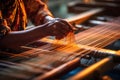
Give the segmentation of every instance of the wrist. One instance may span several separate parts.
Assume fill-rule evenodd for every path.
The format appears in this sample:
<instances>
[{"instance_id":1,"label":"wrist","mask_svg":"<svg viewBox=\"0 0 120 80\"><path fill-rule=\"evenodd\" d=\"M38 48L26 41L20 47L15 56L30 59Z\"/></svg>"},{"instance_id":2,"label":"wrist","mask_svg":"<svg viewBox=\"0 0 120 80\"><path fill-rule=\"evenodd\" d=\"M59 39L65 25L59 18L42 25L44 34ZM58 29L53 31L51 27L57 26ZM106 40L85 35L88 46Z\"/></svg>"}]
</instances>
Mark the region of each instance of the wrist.
<instances>
[{"instance_id":1,"label":"wrist","mask_svg":"<svg viewBox=\"0 0 120 80\"><path fill-rule=\"evenodd\" d=\"M49 22L50 21L54 19L53 17L49 16L45 16L44 19L43 23Z\"/></svg>"}]
</instances>

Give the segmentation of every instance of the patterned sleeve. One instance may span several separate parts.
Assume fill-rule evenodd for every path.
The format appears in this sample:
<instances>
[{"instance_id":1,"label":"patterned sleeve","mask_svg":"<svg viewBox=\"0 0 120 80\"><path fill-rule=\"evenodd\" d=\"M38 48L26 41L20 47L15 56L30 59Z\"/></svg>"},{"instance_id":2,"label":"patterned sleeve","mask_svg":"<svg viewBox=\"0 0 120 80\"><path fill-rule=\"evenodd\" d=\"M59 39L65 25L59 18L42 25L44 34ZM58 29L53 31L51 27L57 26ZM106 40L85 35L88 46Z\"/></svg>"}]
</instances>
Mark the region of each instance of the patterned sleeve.
<instances>
[{"instance_id":1,"label":"patterned sleeve","mask_svg":"<svg viewBox=\"0 0 120 80\"><path fill-rule=\"evenodd\" d=\"M24 0L24 2L26 10L27 15L35 25L39 25L43 23L45 15L46 16L47 15L52 16L51 12L49 11L47 5L43 2L41 1L43 0Z\"/></svg>"}]
</instances>

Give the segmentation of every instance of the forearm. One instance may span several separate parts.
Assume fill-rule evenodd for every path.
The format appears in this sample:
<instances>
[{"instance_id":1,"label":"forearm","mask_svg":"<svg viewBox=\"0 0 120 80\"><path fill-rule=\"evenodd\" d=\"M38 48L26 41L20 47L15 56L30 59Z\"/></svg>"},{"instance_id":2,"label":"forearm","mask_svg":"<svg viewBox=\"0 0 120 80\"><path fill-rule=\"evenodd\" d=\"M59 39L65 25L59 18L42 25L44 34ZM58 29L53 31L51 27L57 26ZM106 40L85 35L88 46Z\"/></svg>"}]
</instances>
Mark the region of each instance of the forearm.
<instances>
[{"instance_id":1,"label":"forearm","mask_svg":"<svg viewBox=\"0 0 120 80\"><path fill-rule=\"evenodd\" d=\"M47 24L46 24L36 27L33 28L28 30L21 31L17 31L11 32L4 37L2 37L4 38L0 40L0 47L2 47L5 48L3 47L8 48L18 48L20 46L24 45L28 43L39 39L44 37L48 35L45 31L46 28L44 27L48 25Z\"/></svg>"}]
</instances>

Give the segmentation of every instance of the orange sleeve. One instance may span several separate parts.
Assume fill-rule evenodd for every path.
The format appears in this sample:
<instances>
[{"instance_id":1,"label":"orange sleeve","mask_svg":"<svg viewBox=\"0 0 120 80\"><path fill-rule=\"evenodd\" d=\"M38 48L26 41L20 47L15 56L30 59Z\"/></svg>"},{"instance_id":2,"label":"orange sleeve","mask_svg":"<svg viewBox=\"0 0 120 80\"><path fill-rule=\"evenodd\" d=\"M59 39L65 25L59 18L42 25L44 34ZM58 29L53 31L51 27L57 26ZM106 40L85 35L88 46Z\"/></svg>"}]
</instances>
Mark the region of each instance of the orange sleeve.
<instances>
[{"instance_id":1,"label":"orange sleeve","mask_svg":"<svg viewBox=\"0 0 120 80\"><path fill-rule=\"evenodd\" d=\"M40 0L23 0L25 5L26 12L29 19L31 19L31 20L35 25L39 25L43 23L44 19L44 17L48 15L51 16L52 16L51 12L49 11L47 5L43 2Z\"/></svg>"}]
</instances>

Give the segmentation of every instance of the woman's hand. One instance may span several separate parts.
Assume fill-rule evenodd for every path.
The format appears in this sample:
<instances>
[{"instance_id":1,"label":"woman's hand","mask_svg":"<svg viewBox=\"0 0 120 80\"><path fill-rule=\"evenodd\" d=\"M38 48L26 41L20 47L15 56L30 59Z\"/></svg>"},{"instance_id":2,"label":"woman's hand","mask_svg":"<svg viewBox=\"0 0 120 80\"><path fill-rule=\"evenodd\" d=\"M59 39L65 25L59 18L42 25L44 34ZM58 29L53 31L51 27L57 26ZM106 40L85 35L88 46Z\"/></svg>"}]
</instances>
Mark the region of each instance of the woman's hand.
<instances>
[{"instance_id":1,"label":"woman's hand","mask_svg":"<svg viewBox=\"0 0 120 80\"><path fill-rule=\"evenodd\" d=\"M58 18L54 18L47 16L49 17L47 17L45 22L49 23L49 24L46 28L46 33L47 31L48 35L56 36L57 39L60 39L66 36L69 32L73 32L74 28L73 26L66 21L62 19Z\"/></svg>"}]
</instances>

